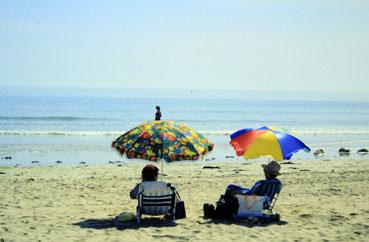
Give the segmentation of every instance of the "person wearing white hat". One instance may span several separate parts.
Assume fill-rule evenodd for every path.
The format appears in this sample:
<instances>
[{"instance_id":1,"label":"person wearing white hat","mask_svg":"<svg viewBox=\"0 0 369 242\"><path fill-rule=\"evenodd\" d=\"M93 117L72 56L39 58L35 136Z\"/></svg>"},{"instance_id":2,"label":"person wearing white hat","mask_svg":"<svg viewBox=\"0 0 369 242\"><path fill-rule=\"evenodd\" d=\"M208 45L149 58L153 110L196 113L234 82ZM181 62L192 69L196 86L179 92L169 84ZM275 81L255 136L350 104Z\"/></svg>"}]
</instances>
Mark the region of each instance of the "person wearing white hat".
<instances>
[{"instance_id":1,"label":"person wearing white hat","mask_svg":"<svg viewBox=\"0 0 369 242\"><path fill-rule=\"evenodd\" d=\"M251 189L246 188L233 184L228 185L226 191L226 195L233 195L237 194L250 195L256 195L261 196L265 195L268 191L266 191L267 187L263 185L268 182L268 183L272 182L275 184L280 185L281 183L277 176L281 175L280 171L281 167L279 163L273 160L266 165L264 164L262 165L264 172L265 178L266 179L257 181Z\"/></svg>"}]
</instances>

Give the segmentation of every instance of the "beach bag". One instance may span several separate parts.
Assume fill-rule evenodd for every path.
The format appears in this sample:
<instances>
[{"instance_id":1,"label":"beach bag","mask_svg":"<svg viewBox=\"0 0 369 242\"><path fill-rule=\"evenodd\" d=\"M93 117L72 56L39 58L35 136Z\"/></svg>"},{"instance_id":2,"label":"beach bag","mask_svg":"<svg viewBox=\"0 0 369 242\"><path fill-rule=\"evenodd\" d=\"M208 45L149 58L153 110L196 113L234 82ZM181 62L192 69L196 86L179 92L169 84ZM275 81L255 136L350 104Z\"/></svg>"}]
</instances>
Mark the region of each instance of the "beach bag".
<instances>
[{"instance_id":1,"label":"beach bag","mask_svg":"<svg viewBox=\"0 0 369 242\"><path fill-rule=\"evenodd\" d=\"M238 201L239 207L237 212L237 216L242 217L254 217L261 216L262 214L264 203L266 202L267 198L266 196L246 195L242 195L238 194L236 196Z\"/></svg>"},{"instance_id":2,"label":"beach bag","mask_svg":"<svg viewBox=\"0 0 369 242\"><path fill-rule=\"evenodd\" d=\"M185 204L183 200L182 201L178 193L176 191L177 197L178 198L176 203L175 218L177 219L181 219L186 218L186 215Z\"/></svg>"},{"instance_id":3,"label":"beach bag","mask_svg":"<svg viewBox=\"0 0 369 242\"><path fill-rule=\"evenodd\" d=\"M203 206L204 217L207 218L215 218L216 216L216 211L214 205L213 205L209 203L205 203Z\"/></svg>"},{"instance_id":4,"label":"beach bag","mask_svg":"<svg viewBox=\"0 0 369 242\"><path fill-rule=\"evenodd\" d=\"M227 195L221 195L221 196L217 202L216 205L215 214L217 218L226 219L233 219L233 215L237 214L238 208L239 206L237 198L233 196Z\"/></svg>"}]
</instances>

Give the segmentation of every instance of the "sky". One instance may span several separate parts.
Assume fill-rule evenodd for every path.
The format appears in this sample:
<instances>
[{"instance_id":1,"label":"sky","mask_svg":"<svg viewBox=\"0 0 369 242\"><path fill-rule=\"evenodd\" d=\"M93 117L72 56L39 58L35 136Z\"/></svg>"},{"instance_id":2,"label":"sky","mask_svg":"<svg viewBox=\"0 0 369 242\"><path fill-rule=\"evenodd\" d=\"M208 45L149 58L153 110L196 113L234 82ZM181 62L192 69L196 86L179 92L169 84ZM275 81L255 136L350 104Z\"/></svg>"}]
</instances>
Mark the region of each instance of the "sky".
<instances>
[{"instance_id":1,"label":"sky","mask_svg":"<svg viewBox=\"0 0 369 242\"><path fill-rule=\"evenodd\" d=\"M239 90L323 91L352 92L359 91L369 94L369 1L363 0L284 0L181 0L149 0L121 1L117 0L93 1L6 0L2 0L0 10L0 86L94 87L109 88L147 88Z\"/></svg>"}]
</instances>

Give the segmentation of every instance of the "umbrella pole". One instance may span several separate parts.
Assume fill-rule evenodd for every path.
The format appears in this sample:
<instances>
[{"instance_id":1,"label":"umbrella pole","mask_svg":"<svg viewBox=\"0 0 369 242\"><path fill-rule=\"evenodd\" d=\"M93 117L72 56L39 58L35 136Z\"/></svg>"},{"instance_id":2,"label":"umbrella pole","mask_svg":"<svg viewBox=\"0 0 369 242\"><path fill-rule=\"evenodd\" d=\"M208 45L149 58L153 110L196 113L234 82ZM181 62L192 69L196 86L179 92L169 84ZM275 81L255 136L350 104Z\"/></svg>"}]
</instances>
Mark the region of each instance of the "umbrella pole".
<instances>
[{"instance_id":1,"label":"umbrella pole","mask_svg":"<svg viewBox=\"0 0 369 242\"><path fill-rule=\"evenodd\" d=\"M163 145L161 145L160 152L161 165L160 180L161 181L163 181L163 173L164 175L163 170L163 162L164 164L163 157Z\"/></svg>"}]
</instances>

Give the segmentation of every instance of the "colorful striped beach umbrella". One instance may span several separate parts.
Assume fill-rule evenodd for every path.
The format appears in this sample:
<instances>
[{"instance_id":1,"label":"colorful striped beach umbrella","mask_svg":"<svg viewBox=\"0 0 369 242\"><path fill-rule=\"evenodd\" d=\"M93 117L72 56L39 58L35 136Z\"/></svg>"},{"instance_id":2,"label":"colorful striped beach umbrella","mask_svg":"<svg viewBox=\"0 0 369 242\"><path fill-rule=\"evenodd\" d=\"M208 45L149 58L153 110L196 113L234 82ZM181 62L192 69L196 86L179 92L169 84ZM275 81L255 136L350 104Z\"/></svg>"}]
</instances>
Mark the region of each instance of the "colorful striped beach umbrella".
<instances>
[{"instance_id":1,"label":"colorful striped beach umbrella","mask_svg":"<svg viewBox=\"0 0 369 242\"><path fill-rule=\"evenodd\" d=\"M211 151L215 145L193 129L181 123L176 123L172 121L149 121L139 125L116 139L112 143L112 147L118 151L122 155L126 154L128 159L143 159L153 161L157 161L163 158L166 162L185 160L195 160Z\"/></svg>"},{"instance_id":2,"label":"colorful striped beach umbrella","mask_svg":"<svg viewBox=\"0 0 369 242\"><path fill-rule=\"evenodd\" d=\"M246 159L251 159L266 156L272 157L273 159L278 161L285 160L289 160L292 156L292 155L300 150L305 150L303 151L310 152L310 148L297 138L290 134L283 132L271 129L265 126L257 129L243 129L236 132L231 135L231 139L230 143L235 150L238 156L242 156Z\"/></svg>"}]
</instances>

